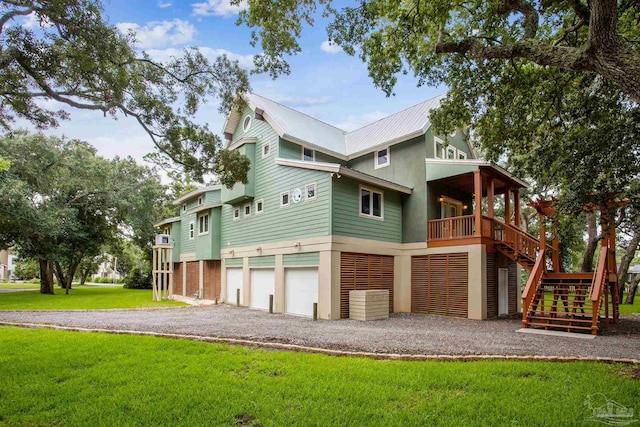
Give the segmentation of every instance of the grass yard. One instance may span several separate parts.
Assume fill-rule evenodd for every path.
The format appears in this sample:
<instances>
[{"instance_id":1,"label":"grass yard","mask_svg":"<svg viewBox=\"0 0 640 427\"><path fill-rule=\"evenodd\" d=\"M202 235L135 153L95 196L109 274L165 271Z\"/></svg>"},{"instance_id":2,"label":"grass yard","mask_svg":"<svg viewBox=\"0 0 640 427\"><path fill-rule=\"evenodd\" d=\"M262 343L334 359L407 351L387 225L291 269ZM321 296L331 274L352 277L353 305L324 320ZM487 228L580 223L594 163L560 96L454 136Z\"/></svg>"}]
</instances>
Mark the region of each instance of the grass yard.
<instances>
[{"instance_id":1,"label":"grass yard","mask_svg":"<svg viewBox=\"0 0 640 427\"><path fill-rule=\"evenodd\" d=\"M57 310L80 309L100 309L123 308L157 307L187 305L181 302L165 300L158 302L152 300L152 290L125 289L121 287L87 287L77 286L66 296L64 290L56 286L54 295L48 295L40 294L38 290L12 293L0 294L0 310Z\"/></svg>"},{"instance_id":2,"label":"grass yard","mask_svg":"<svg viewBox=\"0 0 640 427\"><path fill-rule=\"evenodd\" d=\"M506 361L466 362L420 362L378 361L360 358L339 358L310 354L269 351L162 338L39 330L0 327L0 425L239 425L268 426L301 425L460 426L471 425L546 426L587 425L592 412L583 404L590 393L604 393L607 397L640 413L640 382L631 378L633 368L628 366L591 363L512 362Z\"/></svg>"},{"instance_id":3,"label":"grass yard","mask_svg":"<svg viewBox=\"0 0 640 427\"><path fill-rule=\"evenodd\" d=\"M20 282L22 283L8 282L0 282L0 289L39 289L40 285L36 283Z\"/></svg>"},{"instance_id":4,"label":"grass yard","mask_svg":"<svg viewBox=\"0 0 640 427\"><path fill-rule=\"evenodd\" d=\"M632 305L621 303L619 306L620 314L627 315L636 314L640 314L640 296L637 295L634 299L634 304ZM545 306L550 308L553 301L553 295L549 294L545 294ZM558 299L558 303L557 306L559 311L563 311L564 309L561 299ZM626 301L626 294L625 294L622 301ZM572 308L571 302L569 302L569 308ZM587 300L586 304L590 304L589 300ZM601 313L605 313L602 310Z\"/></svg>"}]
</instances>

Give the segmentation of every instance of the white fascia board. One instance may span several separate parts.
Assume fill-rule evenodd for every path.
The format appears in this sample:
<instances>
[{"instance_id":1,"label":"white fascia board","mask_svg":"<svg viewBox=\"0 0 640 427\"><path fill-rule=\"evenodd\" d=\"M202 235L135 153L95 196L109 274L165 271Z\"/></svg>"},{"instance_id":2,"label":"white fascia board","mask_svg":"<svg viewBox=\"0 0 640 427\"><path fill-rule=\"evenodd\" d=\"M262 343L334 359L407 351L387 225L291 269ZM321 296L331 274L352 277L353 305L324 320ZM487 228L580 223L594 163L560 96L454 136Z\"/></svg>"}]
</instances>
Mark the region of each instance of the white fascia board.
<instances>
[{"instance_id":1,"label":"white fascia board","mask_svg":"<svg viewBox=\"0 0 640 427\"><path fill-rule=\"evenodd\" d=\"M217 203L213 203L205 204L202 205L192 209L186 212L188 214L192 214L200 212L205 210L209 210L213 208L220 207L224 204L218 202Z\"/></svg>"},{"instance_id":2,"label":"white fascia board","mask_svg":"<svg viewBox=\"0 0 640 427\"><path fill-rule=\"evenodd\" d=\"M173 217L165 219L153 225L155 229L156 228L157 228L167 224L170 224L175 222L179 222L181 219L178 215L177 217Z\"/></svg>"}]
</instances>

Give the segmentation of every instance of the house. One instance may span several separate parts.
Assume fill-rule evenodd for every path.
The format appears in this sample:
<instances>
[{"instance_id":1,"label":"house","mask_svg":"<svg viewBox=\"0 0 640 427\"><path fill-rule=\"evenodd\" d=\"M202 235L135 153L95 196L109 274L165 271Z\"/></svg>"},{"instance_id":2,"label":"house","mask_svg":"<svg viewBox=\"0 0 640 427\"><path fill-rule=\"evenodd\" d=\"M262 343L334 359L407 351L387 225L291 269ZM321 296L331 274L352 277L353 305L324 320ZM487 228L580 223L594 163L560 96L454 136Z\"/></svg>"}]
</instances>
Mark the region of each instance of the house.
<instances>
[{"instance_id":1,"label":"house","mask_svg":"<svg viewBox=\"0 0 640 427\"><path fill-rule=\"evenodd\" d=\"M349 291L366 289L388 289L390 296L389 311L435 314L482 320L521 311L521 268L534 269L541 242L519 228L520 190L527 184L494 163L478 159L460 129L449 135L437 135L430 124L430 110L437 107L443 97L435 97L349 133L256 94L247 94L243 110L229 113L223 129L228 149L239 151L251 160L248 184L237 183L232 189L215 185L193 191L175 200L181 214L156 224L173 242L173 293L185 296L195 296L265 310L272 306L273 311L311 317L315 302L319 319L349 318ZM500 199L504 205L505 218L495 218L494 206ZM482 212L483 198L487 199L487 208Z\"/></svg>"},{"instance_id":2,"label":"house","mask_svg":"<svg viewBox=\"0 0 640 427\"><path fill-rule=\"evenodd\" d=\"M17 261L17 256L11 253L10 248L5 250L0 250L0 281L15 280L15 276L14 273Z\"/></svg>"},{"instance_id":3,"label":"house","mask_svg":"<svg viewBox=\"0 0 640 427\"><path fill-rule=\"evenodd\" d=\"M117 258L110 254L106 253L102 255L102 262L98 266L96 273L92 274L91 279L104 278L109 278L115 281L123 280L122 274L118 271L117 266Z\"/></svg>"}]
</instances>

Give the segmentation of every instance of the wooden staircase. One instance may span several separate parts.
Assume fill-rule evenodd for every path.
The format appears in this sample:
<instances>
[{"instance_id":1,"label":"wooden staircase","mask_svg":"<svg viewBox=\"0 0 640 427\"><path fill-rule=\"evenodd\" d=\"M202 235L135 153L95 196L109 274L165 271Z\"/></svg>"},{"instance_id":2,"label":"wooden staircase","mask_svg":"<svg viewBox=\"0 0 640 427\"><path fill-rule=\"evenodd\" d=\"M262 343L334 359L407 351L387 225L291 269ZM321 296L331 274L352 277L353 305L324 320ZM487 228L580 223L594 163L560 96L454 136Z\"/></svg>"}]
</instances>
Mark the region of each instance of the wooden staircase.
<instances>
[{"instance_id":1,"label":"wooden staircase","mask_svg":"<svg viewBox=\"0 0 640 427\"><path fill-rule=\"evenodd\" d=\"M510 224L506 224L496 219L493 219L493 224L495 247L496 250L504 255L508 258L517 262L524 268L531 271L536 261L536 257L539 251L540 243L538 239L524 231ZM553 249L549 246L548 249Z\"/></svg>"}]
</instances>

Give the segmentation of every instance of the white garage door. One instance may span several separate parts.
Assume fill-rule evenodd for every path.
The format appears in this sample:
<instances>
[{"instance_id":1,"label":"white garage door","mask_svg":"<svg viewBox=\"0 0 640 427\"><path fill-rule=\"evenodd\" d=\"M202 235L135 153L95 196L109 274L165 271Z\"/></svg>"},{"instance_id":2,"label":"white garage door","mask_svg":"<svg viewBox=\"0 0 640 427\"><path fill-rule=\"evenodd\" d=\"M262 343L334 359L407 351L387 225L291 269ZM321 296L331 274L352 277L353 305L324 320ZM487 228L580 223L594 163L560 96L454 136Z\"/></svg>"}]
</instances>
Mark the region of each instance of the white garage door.
<instances>
[{"instance_id":1,"label":"white garage door","mask_svg":"<svg viewBox=\"0 0 640 427\"><path fill-rule=\"evenodd\" d=\"M310 317L313 316L313 304L318 302L318 272L317 268L295 268L285 270L285 309L286 313Z\"/></svg>"},{"instance_id":2,"label":"white garage door","mask_svg":"<svg viewBox=\"0 0 640 427\"><path fill-rule=\"evenodd\" d=\"M267 310L269 309L269 296L275 294L275 278L273 269L251 269L251 291L250 300L251 300L250 307Z\"/></svg>"},{"instance_id":3,"label":"white garage door","mask_svg":"<svg viewBox=\"0 0 640 427\"><path fill-rule=\"evenodd\" d=\"M230 304L236 304L237 300L237 290L240 289L240 303L243 304L243 272L242 268L226 268L226 289L227 291L226 302Z\"/></svg>"}]
</instances>

